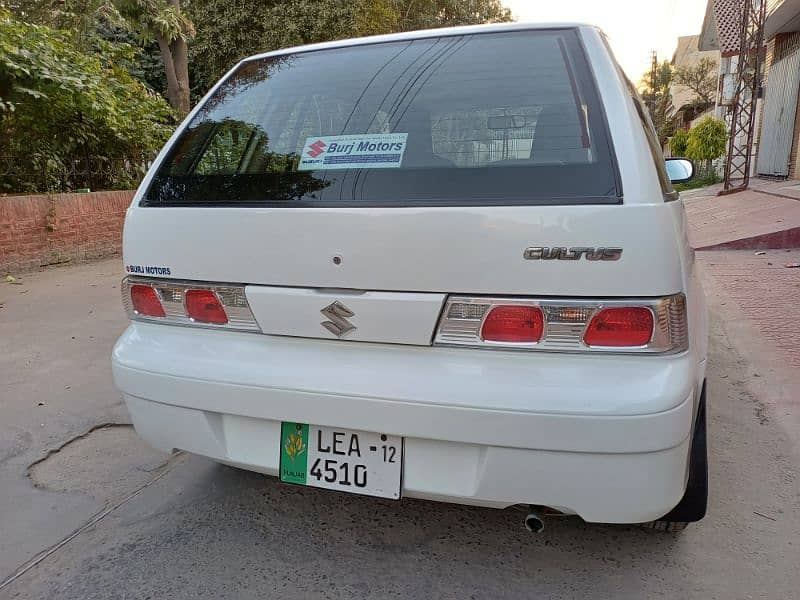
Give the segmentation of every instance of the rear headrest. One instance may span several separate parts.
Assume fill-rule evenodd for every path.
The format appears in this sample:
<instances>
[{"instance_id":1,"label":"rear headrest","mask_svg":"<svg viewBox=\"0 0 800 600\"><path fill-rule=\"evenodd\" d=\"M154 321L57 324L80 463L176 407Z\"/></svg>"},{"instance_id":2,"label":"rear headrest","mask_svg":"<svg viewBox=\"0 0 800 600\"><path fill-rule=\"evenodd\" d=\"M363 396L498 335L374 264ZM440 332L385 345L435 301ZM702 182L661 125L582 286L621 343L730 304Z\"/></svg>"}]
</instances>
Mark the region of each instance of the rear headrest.
<instances>
[{"instance_id":1,"label":"rear headrest","mask_svg":"<svg viewBox=\"0 0 800 600\"><path fill-rule=\"evenodd\" d=\"M566 163L585 162L587 158L587 148L583 147L581 128L576 106L563 105L548 105L539 113L534 131L530 155L531 159L541 163Z\"/></svg>"}]
</instances>

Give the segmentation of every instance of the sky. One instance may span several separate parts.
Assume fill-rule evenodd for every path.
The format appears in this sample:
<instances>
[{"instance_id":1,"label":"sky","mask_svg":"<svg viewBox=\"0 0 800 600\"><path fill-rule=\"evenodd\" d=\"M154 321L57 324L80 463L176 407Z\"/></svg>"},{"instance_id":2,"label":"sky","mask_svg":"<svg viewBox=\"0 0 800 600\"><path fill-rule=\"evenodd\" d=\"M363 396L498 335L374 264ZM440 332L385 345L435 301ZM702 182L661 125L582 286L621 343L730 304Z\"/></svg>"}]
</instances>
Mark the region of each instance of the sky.
<instances>
[{"instance_id":1,"label":"sky","mask_svg":"<svg viewBox=\"0 0 800 600\"><path fill-rule=\"evenodd\" d=\"M671 59L679 36L700 34L707 0L503 0L503 4L510 8L519 22L541 22L578 21L597 25L605 31L618 60L628 75L634 82L638 82L645 71L649 68L651 51L657 51L659 60Z\"/></svg>"}]
</instances>

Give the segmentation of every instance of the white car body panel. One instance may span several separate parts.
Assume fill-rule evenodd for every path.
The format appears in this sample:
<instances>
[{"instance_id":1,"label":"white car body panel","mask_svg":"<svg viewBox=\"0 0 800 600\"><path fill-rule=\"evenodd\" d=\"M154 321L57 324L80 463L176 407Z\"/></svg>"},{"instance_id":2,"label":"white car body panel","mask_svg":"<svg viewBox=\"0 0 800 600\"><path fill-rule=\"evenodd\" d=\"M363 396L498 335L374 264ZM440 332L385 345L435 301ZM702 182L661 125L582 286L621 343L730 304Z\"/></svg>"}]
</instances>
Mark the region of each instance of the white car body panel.
<instances>
[{"instance_id":1,"label":"white car body panel","mask_svg":"<svg viewBox=\"0 0 800 600\"><path fill-rule=\"evenodd\" d=\"M597 28L571 24L509 24L417 32L313 45L303 50L465 33L577 27L596 81L614 148L624 199L620 205L307 208L143 208L138 205L167 151L202 105L197 106L163 149L134 198L126 218L123 248L124 264L166 267L174 279L244 284L251 310L265 335L133 322L113 351L114 376L140 434L157 448L184 450L271 475L277 474L281 421L303 422L404 436L403 496L498 507L519 503L551 506L591 521L630 523L658 519L678 503L686 487L688 450L705 374L708 329L705 302L695 274L681 201L665 201L647 141L629 94ZM599 355L430 347L441 309L448 294L543 296L571 298L652 298L685 293L690 338L687 351L668 355ZM624 248L620 261L524 260L523 251L530 246L557 247L586 246ZM340 340L322 327L320 310L338 300L355 312L354 329ZM264 57L299 51L289 48Z\"/></svg>"},{"instance_id":2,"label":"white car body panel","mask_svg":"<svg viewBox=\"0 0 800 600\"><path fill-rule=\"evenodd\" d=\"M127 218L124 239L125 264L167 266L175 276L187 279L299 287L452 293L589 296L664 296L683 290L680 240L677 236L683 208L678 202L665 203L660 197L657 205L494 207L442 208L312 208L295 211L278 208L192 208L192 237L213 240L222 231L236 231L235 237L226 241L224 251L216 244L186 244L185 238L174 233L186 227L185 209L164 207L156 210L131 210ZM618 247L626 249L619 261L529 261L522 256L528 246L573 246ZM336 255L343 259L338 266L332 261Z\"/></svg>"},{"instance_id":3,"label":"white car body panel","mask_svg":"<svg viewBox=\"0 0 800 600\"><path fill-rule=\"evenodd\" d=\"M349 320L355 328L344 333L341 338L355 342L380 342L398 344L429 345L438 321L445 298L445 294L385 292L349 292L342 290L311 289L258 286L247 286L246 295L254 316L262 331L266 334L296 336L310 338L319 337L336 340L339 336L319 325L330 318L321 314L321 310L335 302L346 303L346 307L356 313Z\"/></svg>"},{"instance_id":4,"label":"white car body panel","mask_svg":"<svg viewBox=\"0 0 800 600\"><path fill-rule=\"evenodd\" d=\"M277 471L280 421L310 422L401 435L405 437L404 495L499 507L522 502L552 505L558 487L580 488L621 468L623 472L592 487L597 493L561 497L556 506L590 520L632 522L656 519L680 498L682 482L664 496L662 487L647 488L647 500L625 491L635 480L648 481L653 460L684 478L687 445L693 417L695 365L688 353L651 361L651 357L602 357L553 354L531 355L517 352L349 343L199 330L136 322L123 335L114 350L114 374L140 434L153 445L166 451L175 447L274 475ZM534 477L525 480L496 465L510 457ZM430 472L432 462L449 468Z\"/></svg>"}]
</instances>

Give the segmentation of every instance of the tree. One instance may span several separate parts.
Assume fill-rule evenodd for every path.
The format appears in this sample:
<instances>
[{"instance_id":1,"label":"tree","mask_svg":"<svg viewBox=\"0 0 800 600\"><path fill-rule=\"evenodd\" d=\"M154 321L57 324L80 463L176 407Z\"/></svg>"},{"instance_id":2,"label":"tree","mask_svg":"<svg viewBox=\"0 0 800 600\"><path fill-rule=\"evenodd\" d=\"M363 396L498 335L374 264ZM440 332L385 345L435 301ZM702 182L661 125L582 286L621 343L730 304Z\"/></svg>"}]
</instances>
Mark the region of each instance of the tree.
<instances>
[{"instance_id":1,"label":"tree","mask_svg":"<svg viewBox=\"0 0 800 600\"><path fill-rule=\"evenodd\" d=\"M705 174L710 174L712 169L712 161L724 155L726 150L726 144L728 137L727 127L724 121L708 116L699 121L689 132L686 148L686 156L692 160L703 161Z\"/></svg>"},{"instance_id":2,"label":"tree","mask_svg":"<svg viewBox=\"0 0 800 600\"><path fill-rule=\"evenodd\" d=\"M132 59L134 50L131 46L103 41L97 53L85 53L76 47L71 33L14 20L8 11L0 7L0 153L16 170L0 179L0 187L16 191L34 191L50 185L41 181L40 173L66 172L79 161L84 165L91 158L91 167L107 166L121 160L130 164L149 159L170 135L174 122L172 112L162 97L150 91L131 76L121 64ZM101 177L103 186L129 186L134 182L120 179L121 173L106 169Z\"/></svg>"},{"instance_id":3,"label":"tree","mask_svg":"<svg viewBox=\"0 0 800 600\"><path fill-rule=\"evenodd\" d=\"M191 21L181 10L180 0L113 0L113 6L125 20L131 28L138 32L143 41L155 38L160 50L167 83L167 97L170 103L182 116L190 110L190 86L188 64L189 58L187 41L195 36L195 30Z\"/></svg>"},{"instance_id":4,"label":"tree","mask_svg":"<svg viewBox=\"0 0 800 600\"><path fill-rule=\"evenodd\" d=\"M130 65L131 72L157 89L162 89L161 78L154 73L153 66L163 67L167 99L180 114L189 111L191 96L199 97L227 70L242 58L256 53L290 46L350 37L437 27L511 21L513 16L500 0L3 0L18 18L25 21L74 32L73 42L86 48L95 37L125 41L126 31L135 31L142 50ZM155 59L152 45L157 45L161 61Z\"/></svg>"},{"instance_id":5,"label":"tree","mask_svg":"<svg viewBox=\"0 0 800 600\"><path fill-rule=\"evenodd\" d=\"M156 40L143 39L134 32L110 0L5 0L6 5L16 19L28 23L47 26L52 29L70 31L70 42L75 49L88 53L101 51L102 42L107 41L117 44L126 44L135 49L130 60L121 57L120 65L129 71L131 75L165 96L167 89L164 67Z\"/></svg>"},{"instance_id":6,"label":"tree","mask_svg":"<svg viewBox=\"0 0 800 600\"><path fill-rule=\"evenodd\" d=\"M695 95L695 104L700 105L709 105L714 104L717 88L717 73L718 65L714 60L707 58L703 58L695 66L685 66L677 67L674 72L674 82L691 90Z\"/></svg>"},{"instance_id":7,"label":"tree","mask_svg":"<svg viewBox=\"0 0 800 600\"><path fill-rule=\"evenodd\" d=\"M686 155L689 133L683 129L677 129L669 141L671 151L673 156L678 157L682 157Z\"/></svg>"},{"instance_id":8,"label":"tree","mask_svg":"<svg viewBox=\"0 0 800 600\"><path fill-rule=\"evenodd\" d=\"M648 109L659 138L659 142L663 145L674 132L676 127L674 118L671 114L672 108L670 89L673 78L673 68L669 61L665 60L653 70L652 69L643 75L640 91L643 99Z\"/></svg>"},{"instance_id":9,"label":"tree","mask_svg":"<svg viewBox=\"0 0 800 600\"><path fill-rule=\"evenodd\" d=\"M200 96L221 76L242 58L257 53L297 45L352 37L436 27L508 21L513 18L500 0L235 0L184 0L185 9L197 29L197 34L190 47L190 62L194 96Z\"/></svg>"},{"instance_id":10,"label":"tree","mask_svg":"<svg viewBox=\"0 0 800 600\"><path fill-rule=\"evenodd\" d=\"M503 6L501 0L388 0L388 2L399 15L398 26L394 31L408 31L418 29L432 28L489 23L510 22L514 19L509 9Z\"/></svg>"}]
</instances>

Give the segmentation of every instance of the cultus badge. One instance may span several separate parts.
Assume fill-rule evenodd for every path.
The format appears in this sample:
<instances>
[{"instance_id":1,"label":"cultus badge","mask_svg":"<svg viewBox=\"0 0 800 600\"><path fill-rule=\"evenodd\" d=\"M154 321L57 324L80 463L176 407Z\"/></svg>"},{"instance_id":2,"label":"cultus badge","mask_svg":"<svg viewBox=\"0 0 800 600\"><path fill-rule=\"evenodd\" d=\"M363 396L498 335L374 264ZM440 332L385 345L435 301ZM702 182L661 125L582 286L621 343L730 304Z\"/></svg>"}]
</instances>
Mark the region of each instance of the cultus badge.
<instances>
[{"instance_id":1,"label":"cultus badge","mask_svg":"<svg viewBox=\"0 0 800 600\"><path fill-rule=\"evenodd\" d=\"M590 261L616 261L620 259L623 252L623 248L611 247L529 247L524 250L523 257L527 260L579 260L584 257Z\"/></svg>"}]
</instances>

